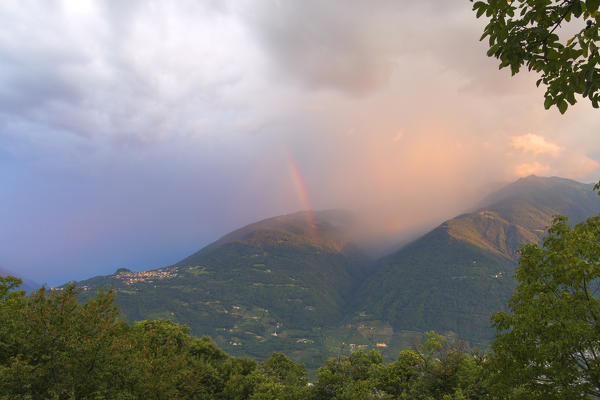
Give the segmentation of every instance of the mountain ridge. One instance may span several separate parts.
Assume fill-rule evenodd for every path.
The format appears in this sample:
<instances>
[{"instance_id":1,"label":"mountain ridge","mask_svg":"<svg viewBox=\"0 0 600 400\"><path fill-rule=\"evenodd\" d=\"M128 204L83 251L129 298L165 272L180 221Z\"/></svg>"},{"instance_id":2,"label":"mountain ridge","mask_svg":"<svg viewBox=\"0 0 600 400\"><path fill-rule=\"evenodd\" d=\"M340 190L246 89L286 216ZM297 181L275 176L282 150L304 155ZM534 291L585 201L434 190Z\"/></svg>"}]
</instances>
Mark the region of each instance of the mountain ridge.
<instances>
[{"instance_id":1,"label":"mountain ridge","mask_svg":"<svg viewBox=\"0 0 600 400\"><path fill-rule=\"evenodd\" d=\"M257 233L263 233L271 231L276 231L284 233L298 239L308 245L313 245L319 247L329 247L337 251L341 250L344 243L351 241L341 229L349 230L355 222L350 211L333 209L334 210L308 211L299 211L294 213L267 218L247 225L231 232L204 247L195 253L174 264L178 265L191 262L195 256L199 256L228 243L237 242L257 243ZM321 217L326 216L315 222L313 214ZM315 236L315 232L320 233Z\"/></svg>"},{"instance_id":2,"label":"mountain ridge","mask_svg":"<svg viewBox=\"0 0 600 400\"><path fill-rule=\"evenodd\" d=\"M419 333L433 329L443 333L454 332L473 343L484 344L494 335L489 322L490 313L506 309L506 302L516 284L513 278L519 244L540 242L555 213L566 214L575 222L600 210L600 199L591 191L593 186L559 178L543 178L532 176L511 183L492 194L473 211L451 218L400 249L373 262L352 240L356 221L348 212L335 210L299 212L265 219L233 231L171 266L144 272L121 270L110 276L92 278L78 283L86 289L82 297L90 296L97 287L113 287L117 295L117 302L129 320L165 318L189 325L196 335L208 334L230 354L265 358L274 351L283 351L311 367L340 352L347 345L349 350L361 348L377 348L390 360L395 358L398 351L418 339Z\"/></svg>"},{"instance_id":3,"label":"mountain ridge","mask_svg":"<svg viewBox=\"0 0 600 400\"><path fill-rule=\"evenodd\" d=\"M144 273L137 273L121 269L111 276L97 277L77 283L86 289L82 297L87 298L100 286L115 288L117 302L129 320L165 318L189 325L195 335L210 335L225 349L235 355L248 354L262 359L274 351L299 352L301 360L309 365L319 365L330 352L325 348L322 327L340 323L347 311L346 306L355 289L365 276L371 261L349 239L345 233L351 229L353 221L346 213L331 210L320 212L302 212L266 219L234 231L173 265Z\"/></svg>"},{"instance_id":4,"label":"mountain ridge","mask_svg":"<svg viewBox=\"0 0 600 400\"><path fill-rule=\"evenodd\" d=\"M427 234L394 253L379 260L373 273L358 292L354 316L361 312L373 315L375 319L389 321L395 329L433 329L443 332L452 331L467 339L475 341L490 340L493 334L489 321L490 312L504 310L515 285L513 275L518 256L517 251L522 243L539 243L556 214L567 215L572 222L581 222L585 217L597 214L600 207L600 199L593 191L593 186L562 178L529 176L506 186L488 196L483 206L444 222ZM464 315L473 317L465 320ZM474 304L470 299L478 299Z\"/></svg>"}]
</instances>

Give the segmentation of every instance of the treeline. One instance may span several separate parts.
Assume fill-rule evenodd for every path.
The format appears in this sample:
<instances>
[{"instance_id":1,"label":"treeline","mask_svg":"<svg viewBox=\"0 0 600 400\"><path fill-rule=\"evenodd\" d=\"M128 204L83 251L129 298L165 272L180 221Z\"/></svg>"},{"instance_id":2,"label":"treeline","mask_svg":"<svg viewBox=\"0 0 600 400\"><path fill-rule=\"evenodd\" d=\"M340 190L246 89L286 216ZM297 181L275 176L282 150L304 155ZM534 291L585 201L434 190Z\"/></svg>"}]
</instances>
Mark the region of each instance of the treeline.
<instances>
[{"instance_id":1,"label":"treeline","mask_svg":"<svg viewBox=\"0 0 600 400\"><path fill-rule=\"evenodd\" d=\"M482 357L471 353L458 341L448 341L434 333L426 334L427 340L418 349L403 351L395 362L386 365L377 351L355 353L329 360L318 371L315 381L310 383L304 366L293 362L283 354L275 353L267 360L260 362L250 358L231 358L206 337L199 338L191 336L187 327L166 320L142 321L130 324L121 318L112 291L103 292L84 303L78 300L76 289L71 285L60 291L40 290L29 295L17 289L20 282L17 278L0 278L0 399L199 399L256 400L279 399L287 400L310 399L485 399L488 395Z\"/></svg>"},{"instance_id":2,"label":"treeline","mask_svg":"<svg viewBox=\"0 0 600 400\"><path fill-rule=\"evenodd\" d=\"M358 352L328 360L317 372L314 382L309 383L305 367L276 352L266 361L229 357L207 337L197 338L189 335L189 328L166 320L126 322L115 305L113 291L101 292L84 302L79 301L77 290L71 285L59 291L40 290L28 296L17 288L22 281L11 277L0 278L0 400L77 399L122 399L313 400L395 399L442 400L472 400L493 399L540 400L600 399L600 253L600 215L571 227L565 217L557 216L542 245L521 246L519 264L515 276L518 284L509 302L510 313L497 312L491 318L497 333L486 356L471 352L458 340L448 340L433 332L425 333L426 341L413 350L402 351L395 362L385 365L379 352Z\"/></svg>"}]
</instances>

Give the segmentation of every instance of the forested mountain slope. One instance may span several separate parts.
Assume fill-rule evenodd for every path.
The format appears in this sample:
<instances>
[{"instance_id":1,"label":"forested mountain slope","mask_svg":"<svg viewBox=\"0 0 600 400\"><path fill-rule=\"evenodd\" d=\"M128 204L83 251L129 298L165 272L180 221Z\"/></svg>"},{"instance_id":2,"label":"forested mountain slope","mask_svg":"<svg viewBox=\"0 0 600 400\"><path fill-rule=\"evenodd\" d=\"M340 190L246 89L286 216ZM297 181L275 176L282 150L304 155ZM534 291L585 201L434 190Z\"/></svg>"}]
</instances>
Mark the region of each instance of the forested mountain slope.
<instances>
[{"instance_id":1,"label":"forested mountain slope","mask_svg":"<svg viewBox=\"0 0 600 400\"><path fill-rule=\"evenodd\" d=\"M361 289L355 304L355 317L361 313L370 319L388 321L395 330L436 330L442 332L452 331L464 338L476 341L485 341L492 337L493 332L489 325L489 314L504 309L515 285L512 275L516 266L517 250L521 243L537 243L543 236L546 228L556 214L567 215L572 222L580 222L585 218L597 214L600 209L600 201L590 185L556 177L546 178L531 176L520 179L488 197L480 209L448 220L429 233L395 253L380 260L373 273Z\"/></svg>"},{"instance_id":2,"label":"forested mountain slope","mask_svg":"<svg viewBox=\"0 0 600 400\"><path fill-rule=\"evenodd\" d=\"M137 272L122 269L109 276L92 278L77 284L84 289L83 297L88 297L101 287L116 289L116 301L129 321L163 318L190 326L194 335L208 335L231 354L266 358L274 351L282 351L310 367L320 365L326 358L359 349L378 348L388 360L395 359L399 350L418 340L419 332L434 330L444 333L451 331L472 342L485 344L493 335L489 320L490 313L506 309L506 302L514 287L513 273L520 244L538 242L555 214L568 215L574 223L599 212L600 200L589 185L559 178L541 178L533 176L519 180L488 196L479 208L450 220L398 251L373 263L350 241L350 232L357 230L352 215L341 211L302 212L267 219L236 230L174 265L153 271Z\"/></svg>"},{"instance_id":3,"label":"forested mountain slope","mask_svg":"<svg viewBox=\"0 0 600 400\"><path fill-rule=\"evenodd\" d=\"M228 235L172 266L157 270L139 273L121 270L110 276L93 278L79 283L90 295L99 287L113 287L117 293L117 302L129 320L165 318L189 325L195 335L209 335L230 352L237 354L246 354L264 358L274 351L301 352L300 360L310 363L321 363L326 352L321 346L324 341L322 327L340 323L345 314L345 307L357 284L365 278L370 261L348 240L345 233L352 229L353 219L349 214L341 211L304 212L268 219L245 227Z\"/></svg>"}]
</instances>

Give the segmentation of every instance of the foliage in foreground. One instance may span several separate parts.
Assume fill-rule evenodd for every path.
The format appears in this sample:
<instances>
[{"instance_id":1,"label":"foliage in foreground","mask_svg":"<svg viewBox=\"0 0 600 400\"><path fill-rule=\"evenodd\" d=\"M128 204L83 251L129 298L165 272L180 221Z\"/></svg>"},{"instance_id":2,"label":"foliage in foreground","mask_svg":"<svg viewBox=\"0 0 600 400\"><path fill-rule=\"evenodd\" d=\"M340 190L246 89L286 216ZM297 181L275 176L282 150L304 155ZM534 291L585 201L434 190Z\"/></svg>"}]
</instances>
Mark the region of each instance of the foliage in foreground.
<instances>
[{"instance_id":1,"label":"foliage in foreground","mask_svg":"<svg viewBox=\"0 0 600 400\"><path fill-rule=\"evenodd\" d=\"M500 62L499 67L510 67L513 75L519 72L524 65L530 70L539 73L538 87L542 82L546 87L544 107L548 109L555 104L562 114L567 110L568 106L576 103L575 93L588 99L595 109L600 106L600 61L599 44L600 0L485 0L475 2L473 8L478 18L484 15L490 19L484 30L481 40L488 38L489 44L488 56L496 57Z\"/></svg>"},{"instance_id":2,"label":"foliage in foreground","mask_svg":"<svg viewBox=\"0 0 600 400\"><path fill-rule=\"evenodd\" d=\"M395 362L386 365L377 351L355 353L329 360L318 370L316 382L309 384L305 367L292 361L285 354L275 353L262 363L249 358L233 358L224 353L207 337L197 338L190 335L187 327L166 320L142 321L130 324L120 319L113 292L99 292L96 297L82 304L73 285L59 291L40 290L27 297L23 291L14 290L21 282L15 278L0 278L0 399L247 399L251 400L350 399L483 399L485 392L482 358L471 354L456 339L447 343L443 337L429 332L427 342L414 351L403 351Z\"/></svg>"},{"instance_id":3,"label":"foliage in foreground","mask_svg":"<svg viewBox=\"0 0 600 400\"><path fill-rule=\"evenodd\" d=\"M512 314L498 313L493 316L493 323L499 331L493 344L489 362L493 385L498 393L511 394L511 398L524 399L557 399L600 398L600 273L600 217L593 217L571 229L564 217L557 217L541 247L534 245L524 246L516 274L519 283L509 303Z\"/></svg>"}]
</instances>

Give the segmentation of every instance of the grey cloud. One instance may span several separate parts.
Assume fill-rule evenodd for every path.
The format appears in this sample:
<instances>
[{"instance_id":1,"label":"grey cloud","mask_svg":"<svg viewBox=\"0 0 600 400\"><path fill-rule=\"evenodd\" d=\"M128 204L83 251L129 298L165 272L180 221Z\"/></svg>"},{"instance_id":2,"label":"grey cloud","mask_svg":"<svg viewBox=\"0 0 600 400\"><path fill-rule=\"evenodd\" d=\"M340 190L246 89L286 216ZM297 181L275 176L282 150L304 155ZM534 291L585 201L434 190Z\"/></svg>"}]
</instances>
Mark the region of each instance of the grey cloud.
<instances>
[{"instance_id":1,"label":"grey cloud","mask_svg":"<svg viewBox=\"0 0 600 400\"><path fill-rule=\"evenodd\" d=\"M244 46L237 42L241 35L228 29L236 22L228 21L225 8L216 4L190 1L174 3L165 2L119 1L92 2L93 10L77 11L77 7L62 7L55 3L23 3L10 1L0 5L0 19L3 25L0 42L0 118L19 119L25 123L37 123L83 136L110 136L120 140L126 136L135 141L161 140L176 135L195 135L199 124L208 119L212 121L206 129L216 130L220 116L231 112L221 100L221 92L237 85L246 73L241 65L234 66L236 48L222 50L210 35L216 35L225 47Z\"/></svg>"},{"instance_id":2,"label":"grey cloud","mask_svg":"<svg viewBox=\"0 0 600 400\"><path fill-rule=\"evenodd\" d=\"M354 94L365 94L379 87L388 81L393 65L394 42L393 36L397 34L397 29L393 21L399 10L392 6L393 2L378 2L376 6L370 2L354 1L341 3L314 1L298 2L260 2L254 11L251 21L254 32L267 51L275 60L281 72L302 82L311 88L331 88Z\"/></svg>"},{"instance_id":3,"label":"grey cloud","mask_svg":"<svg viewBox=\"0 0 600 400\"><path fill-rule=\"evenodd\" d=\"M351 94L362 95L375 91L388 83L391 75L402 64L414 62L415 53L433 53L441 58L440 62L457 63L461 57L460 50L453 56L454 60L444 60L453 34L450 30L456 26L457 15L469 14L467 24L471 22L470 3L465 3L462 8L453 2L433 0L420 2L368 1L325 2L313 0L298 2L264 1L254 5L249 21L256 36L267 52L274 60L281 74L299 81L311 88L328 88Z\"/></svg>"},{"instance_id":4,"label":"grey cloud","mask_svg":"<svg viewBox=\"0 0 600 400\"><path fill-rule=\"evenodd\" d=\"M0 46L0 102L1 112L8 112L26 114L40 108L51 102L79 103L82 99L82 90L70 77L65 68L72 65L80 65L85 63L85 58L64 49L45 48L36 43L24 43L18 48L9 48L4 41Z\"/></svg>"}]
</instances>

